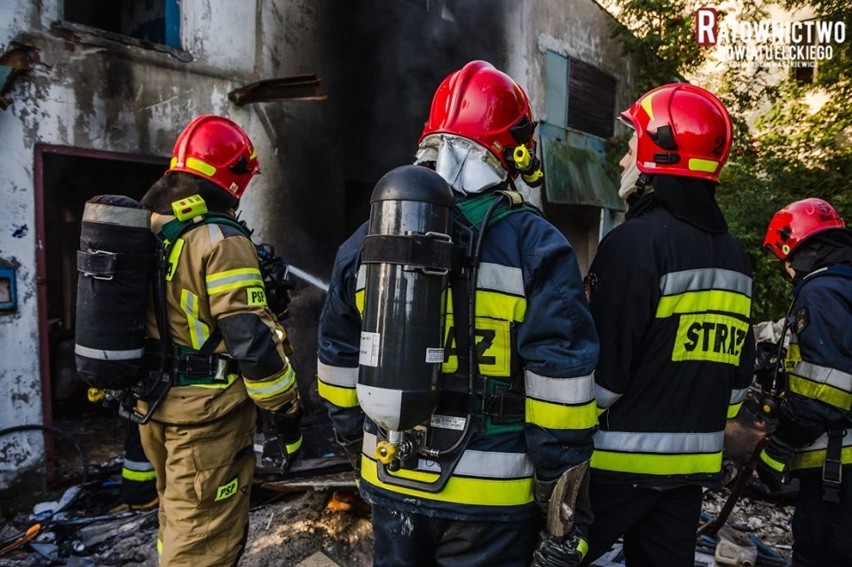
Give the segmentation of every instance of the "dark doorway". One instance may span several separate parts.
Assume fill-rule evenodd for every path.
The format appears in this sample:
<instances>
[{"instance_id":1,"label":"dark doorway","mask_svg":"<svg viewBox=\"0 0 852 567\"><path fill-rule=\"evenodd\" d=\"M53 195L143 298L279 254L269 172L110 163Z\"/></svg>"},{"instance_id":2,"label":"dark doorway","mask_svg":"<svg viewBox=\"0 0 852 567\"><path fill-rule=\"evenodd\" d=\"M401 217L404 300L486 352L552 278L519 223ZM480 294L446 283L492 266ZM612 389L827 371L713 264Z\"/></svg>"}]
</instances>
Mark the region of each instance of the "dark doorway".
<instances>
[{"instance_id":1,"label":"dark doorway","mask_svg":"<svg viewBox=\"0 0 852 567\"><path fill-rule=\"evenodd\" d=\"M104 408L87 401L85 385L76 375L74 356L74 337L77 281L76 254L79 244L82 214L85 202L93 196L105 194L122 194L138 200L167 168L167 160L163 158L81 150L73 148L39 145L36 150L36 195L38 246L37 252L40 320L40 344L45 423L60 422L76 430L74 420L85 415L100 414L104 416L115 414L115 409Z\"/></svg>"}]
</instances>

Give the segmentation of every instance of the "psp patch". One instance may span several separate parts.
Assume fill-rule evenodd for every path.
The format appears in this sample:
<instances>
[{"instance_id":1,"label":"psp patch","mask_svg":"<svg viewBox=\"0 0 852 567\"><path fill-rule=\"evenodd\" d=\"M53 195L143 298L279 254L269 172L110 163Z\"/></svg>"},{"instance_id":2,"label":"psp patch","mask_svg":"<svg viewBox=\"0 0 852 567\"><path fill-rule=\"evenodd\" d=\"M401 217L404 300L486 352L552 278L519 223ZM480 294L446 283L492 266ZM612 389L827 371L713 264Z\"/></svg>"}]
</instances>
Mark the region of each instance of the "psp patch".
<instances>
[{"instance_id":1,"label":"psp patch","mask_svg":"<svg viewBox=\"0 0 852 567\"><path fill-rule=\"evenodd\" d=\"M234 477L232 480L218 487L216 494L215 501L220 501L231 497L236 494L239 488L239 477Z\"/></svg>"},{"instance_id":2,"label":"psp patch","mask_svg":"<svg viewBox=\"0 0 852 567\"><path fill-rule=\"evenodd\" d=\"M258 306L262 307L267 306L267 302L266 295L264 288L260 287L252 287L247 289L247 304L250 306Z\"/></svg>"}]
</instances>

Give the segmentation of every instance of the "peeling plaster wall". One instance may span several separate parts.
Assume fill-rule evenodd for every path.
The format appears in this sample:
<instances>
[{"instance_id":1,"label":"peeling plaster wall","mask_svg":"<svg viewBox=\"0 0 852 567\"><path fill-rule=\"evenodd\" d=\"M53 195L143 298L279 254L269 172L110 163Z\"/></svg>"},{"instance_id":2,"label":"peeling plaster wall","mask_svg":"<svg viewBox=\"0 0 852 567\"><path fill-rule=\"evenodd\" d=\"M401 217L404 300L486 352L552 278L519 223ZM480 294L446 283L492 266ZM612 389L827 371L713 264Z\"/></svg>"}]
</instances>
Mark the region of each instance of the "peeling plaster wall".
<instances>
[{"instance_id":1,"label":"peeling plaster wall","mask_svg":"<svg viewBox=\"0 0 852 567\"><path fill-rule=\"evenodd\" d=\"M244 127L255 144L265 174L253 182L252 191L265 196L268 186L292 186L287 174L280 170L278 127L270 126L269 113L257 106L237 107L226 98L231 90L283 70L272 65L272 57L261 55L257 34L261 8L275 11L273 2L232 2L228 0L181 0L181 30L183 46L195 59L187 64L163 52L110 41L99 35L51 29L61 18L62 0L31 2L0 0L0 48L7 49L13 39L37 49L39 60L31 73L20 78L7 96L13 101L9 108L0 112L0 193L5 199L0 211L0 266L17 267L18 308L14 314L0 313L0 429L22 424L40 424L50 420L42 411L36 259L36 225L34 160L36 144L48 144L82 149L168 157L181 127L200 113L226 114ZM41 433L0 436L0 491L43 459L44 449ZM287 223L296 213L282 206L280 213L268 204L248 204L244 216L251 225L268 214L276 223ZM276 238L291 238L292 234L276 234ZM247 33L235 33L235 23ZM276 242L276 248L286 248L284 242Z\"/></svg>"},{"instance_id":2,"label":"peeling plaster wall","mask_svg":"<svg viewBox=\"0 0 852 567\"><path fill-rule=\"evenodd\" d=\"M628 103L623 91L632 78L608 32L609 17L593 1L523 0L338 1L334 0L180 0L182 46L194 59L187 64L166 52L111 41L96 33L79 33L61 24L63 0L0 0L0 48L5 50L14 38L37 49L40 60L31 74L20 79L9 93L13 105L0 113L0 193L5 197L0 212L0 261L18 268L18 313L0 316L0 429L23 423L43 423L42 409L36 262L34 153L37 143L163 157L169 157L175 137L187 122L200 113L226 114L243 126L255 144L262 170L242 201L242 216L256 231L257 240L271 243L288 262L327 281L337 246L348 236L347 223L357 221L369 196L362 192L391 168L411 162L434 89L447 74L471 59L486 59L513 75L528 91L539 116L544 107L543 49L549 47L592 63L619 78L619 103ZM296 349L294 360L303 396L315 403L315 326L324 297L318 290L298 281L289 321L285 322ZM321 101L276 101L237 106L227 100L228 92L254 81L316 72L328 99ZM44 448L39 433L0 438L0 491L43 458Z\"/></svg>"}]
</instances>

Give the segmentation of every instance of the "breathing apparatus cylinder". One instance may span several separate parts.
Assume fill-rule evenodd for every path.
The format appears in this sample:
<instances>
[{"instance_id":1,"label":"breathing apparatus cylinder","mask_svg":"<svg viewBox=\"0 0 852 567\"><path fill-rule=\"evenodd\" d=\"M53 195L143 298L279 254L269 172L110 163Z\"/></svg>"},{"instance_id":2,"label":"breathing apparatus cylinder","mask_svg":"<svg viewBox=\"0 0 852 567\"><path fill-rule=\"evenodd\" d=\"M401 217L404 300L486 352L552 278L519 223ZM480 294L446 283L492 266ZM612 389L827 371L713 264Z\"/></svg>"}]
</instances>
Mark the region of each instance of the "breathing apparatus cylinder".
<instances>
[{"instance_id":1,"label":"breathing apparatus cylinder","mask_svg":"<svg viewBox=\"0 0 852 567\"><path fill-rule=\"evenodd\" d=\"M141 378L145 343L146 311L149 287L155 264L155 243L150 227L150 211L129 196L103 195L92 198L85 204L81 228L80 249L77 254L78 281L76 311L75 357L78 374L90 387L105 389L120 389L132 386Z\"/></svg>"},{"instance_id":2,"label":"breathing apparatus cylinder","mask_svg":"<svg viewBox=\"0 0 852 567\"><path fill-rule=\"evenodd\" d=\"M359 403L367 416L383 429L390 431L407 431L429 418L438 403L440 370L443 359L443 316L447 276L451 266L453 246L450 235L453 192L441 176L426 167L407 165L392 170L379 180L372 194L368 234L365 238L361 262L366 266L365 295L363 311L357 391Z\"/></svg>"}]
</instances>

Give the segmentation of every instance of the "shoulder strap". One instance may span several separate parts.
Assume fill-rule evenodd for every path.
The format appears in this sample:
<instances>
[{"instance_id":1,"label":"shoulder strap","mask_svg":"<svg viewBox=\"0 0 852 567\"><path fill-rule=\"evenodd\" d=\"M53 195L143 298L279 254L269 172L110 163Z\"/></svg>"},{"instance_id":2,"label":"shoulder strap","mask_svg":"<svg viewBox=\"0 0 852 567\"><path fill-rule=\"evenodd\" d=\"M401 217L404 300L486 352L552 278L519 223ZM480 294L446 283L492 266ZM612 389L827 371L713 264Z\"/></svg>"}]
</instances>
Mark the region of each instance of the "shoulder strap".
<instances>
[{"instance_id":1,"label":"shoulder strap","mask_svg":"<svg viewBox=\"0 0 852 567\"><path fill-rule=\"evenodd\" d=\"M252 232L243 222L239 221L228 215L208 212L202 215L199 221L194 220L182 221L175 219L165 224L158 235L163 245L161 257L163 262L167 262L171 248L180 237L192 229L209 224L219 224L233 227L250 239ZM221 330L217 326L200 348L199 354L203 356L210 356L222 340ZM165 294L162 290L158 299L155 294L155 303L163 302L163 306L158 306L158 313L165 318L164 308L165 304ZM157 286L164 284L165 274L158 276ZM170 347L174 346L170 336L167 341ZM161 327L161 337L164 332Z\"/></svg>"}]
</instances>

